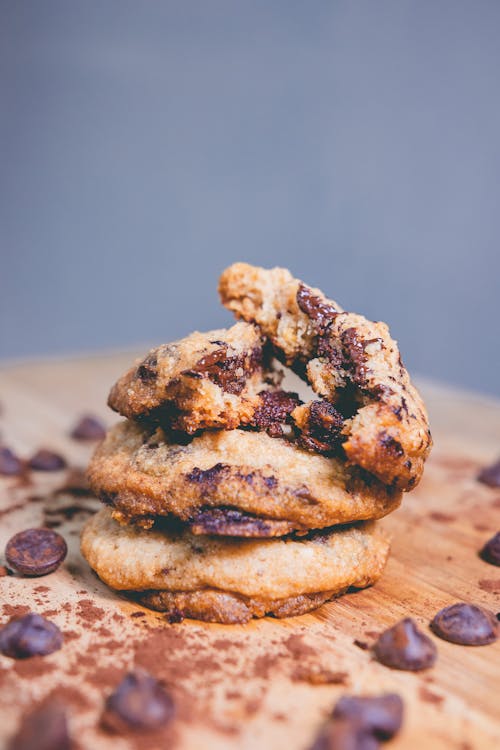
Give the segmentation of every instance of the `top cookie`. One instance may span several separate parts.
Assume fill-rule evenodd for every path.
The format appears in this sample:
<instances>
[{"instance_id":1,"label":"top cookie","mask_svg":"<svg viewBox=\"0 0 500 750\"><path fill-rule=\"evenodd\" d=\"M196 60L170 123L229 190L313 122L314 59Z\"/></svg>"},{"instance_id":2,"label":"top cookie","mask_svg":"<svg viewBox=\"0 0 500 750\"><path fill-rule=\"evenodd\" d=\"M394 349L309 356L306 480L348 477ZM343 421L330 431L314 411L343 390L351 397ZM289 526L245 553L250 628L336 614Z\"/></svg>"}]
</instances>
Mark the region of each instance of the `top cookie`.
<instances>
[{"instance_id":1,"label":"top cookie","mask_svg":"<svg viewBox=\"0 0 500 750\"><path fill-rule=\"evenodd\" d=\"M306 377L313 389L329 403L330 409L313 402L298 407L291 414L303 436L302 444L312 450L327 451L336 449L340 441L348 462L361 466L387 484L407 491L415 486L422 475L424 463L432 443L424 404L401 361L397 344L391 337L385 323L370 321L358 314L346 312L334 301L327 298L320 290L309 287L282 268L267 270L238 262L225 270L220 279L219 290L223 304L245 321L256 323L270 340L278 357L293 369ZM339 431L343 415L346 419Z\"/></svg>"},{"instance_id":2,"label":"top cookie","mask_svg":"<svg viewBox=\"0 0 500 750\"><path fill-rule=\"evenodd\" d=\"M212 428L232 429L251 420L260 402L258 394L264 389L262 337L258 328L248 323L237 323L229 329L212 330L206 333L195 332L182 340L156 348L118 380L110 392L108 403L111 408L128 418L162 424L166 428L192 434L201 429Z\"/></svg>"}]
</instances>

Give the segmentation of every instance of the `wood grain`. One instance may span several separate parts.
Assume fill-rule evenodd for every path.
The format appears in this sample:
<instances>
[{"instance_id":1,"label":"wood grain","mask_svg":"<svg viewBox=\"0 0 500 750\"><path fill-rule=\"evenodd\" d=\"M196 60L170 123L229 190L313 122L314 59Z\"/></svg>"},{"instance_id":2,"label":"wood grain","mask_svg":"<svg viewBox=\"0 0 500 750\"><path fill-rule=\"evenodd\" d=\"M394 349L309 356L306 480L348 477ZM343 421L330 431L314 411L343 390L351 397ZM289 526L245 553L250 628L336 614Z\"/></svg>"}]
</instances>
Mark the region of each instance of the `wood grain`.
<instances>
[{"instance_id":1,"label":"wood grain","mask_svg":"<svg viewBox=\"0 0 500 750\"><path fill-rule=\"evenodd\" d=\"M78 552L78 532L96 501L54 492L65 480L65 472L49 475L31 473L31 482L0 478L0 550L14 532L56 518L63 507L61 530L71 548L65 565L54 574L40 579L0 577L0 622L6 622L16 606L47 614L67 634L64 648L51 656L19 663L0 656L0 748L16 728L20 714L51 691L63 691L69 707L71 729L82 749L175 748L273 748L306 749L340 694L399 691L406 703L404 730L388 747L409 749L498 748L500 743L498 674L500 643L480 648L465 648L435 639L440 653L436 667L421 674L396 672L379 665L354 640L370 645L377 633L404 616L413 616L424 629L437 610L460 599L482 604L497 612L500 608L500 570L482 561L476 552L500 526L500 491L483 486L475 480L478 469L500 454L500 403L425 382L421 386L429 408L435 443L422 483L385 522L394 535L392 556L382 580L372 589L347 595L312 614L284 621L265 619L242 627L209 625L186 621L175 625L112 593L91 573ZM4 367L0 374L0 430L2 440L26 458L42 445L63 452L72 466L85 466L92 447L70 439L67 434L80 414L87 411L101 415L109 425L116 419L104 406L109 386L131 361L131 353ZM164 735L151 737L109 736L99 726L103 698L134 664L148 668L167 682L177 701L177 721ZM313 685L296 679L298 666L320 665L347 675L344 685Z\"/></svg>"}]
</instances>

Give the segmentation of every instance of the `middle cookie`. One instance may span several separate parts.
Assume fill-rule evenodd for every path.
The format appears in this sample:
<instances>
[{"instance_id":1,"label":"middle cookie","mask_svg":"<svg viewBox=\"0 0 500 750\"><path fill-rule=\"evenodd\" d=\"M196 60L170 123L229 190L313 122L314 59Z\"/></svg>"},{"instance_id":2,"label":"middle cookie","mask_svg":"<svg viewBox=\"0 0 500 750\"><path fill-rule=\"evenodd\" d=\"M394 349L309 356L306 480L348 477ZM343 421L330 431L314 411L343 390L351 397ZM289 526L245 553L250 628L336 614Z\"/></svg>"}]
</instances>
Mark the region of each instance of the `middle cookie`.
<instances>
[{"instance_id":1,"label":"middle cookie","mask_svg":"<svg viewBox=\"0 0 500 750\"><path fill-rule=\"evenodd\" d=\"M274 439L265 433L241 430L205 432L185 445L174 444L162 429L149 430L131 422L122 422L112 428L93 456L88 471L91 488L104 502L112 507L114 518L123 523L134 523L149 529L157 517L173 515L189 523L193 532L242 536L278 536L294 530L303 531L382 517L399 507L401 492L384 484L358 467L347 467L342 459L312 454L283 439Z\"/></svg>"}]
</instances>

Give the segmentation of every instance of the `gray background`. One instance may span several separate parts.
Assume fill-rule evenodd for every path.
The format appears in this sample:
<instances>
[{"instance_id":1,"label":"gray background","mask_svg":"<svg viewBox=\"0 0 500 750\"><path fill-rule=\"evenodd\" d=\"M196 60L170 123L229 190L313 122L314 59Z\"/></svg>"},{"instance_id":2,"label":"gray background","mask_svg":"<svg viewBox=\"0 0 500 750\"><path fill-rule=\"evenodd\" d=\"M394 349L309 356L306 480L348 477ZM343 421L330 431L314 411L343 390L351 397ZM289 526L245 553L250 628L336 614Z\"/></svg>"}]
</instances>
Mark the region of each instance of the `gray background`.
<instances>
[{"instance_id":1,"label":"gray background","mask_svg":"<svg viewBox=\"0 0 500 750\"><path fill-rule=\"evenodd\" d=\"M0 0L0 356L19 357L162 342L193 330L228 324L230 317L217 303L216 280L221 269L237 258L265 265L286 265L311 284L319 285L346 307L386 321L400 341L404 359L413 371L500 395L499 298L500 242L500 3L479 1L309 2L199 2Z\"/></svg>"}]
</instances>

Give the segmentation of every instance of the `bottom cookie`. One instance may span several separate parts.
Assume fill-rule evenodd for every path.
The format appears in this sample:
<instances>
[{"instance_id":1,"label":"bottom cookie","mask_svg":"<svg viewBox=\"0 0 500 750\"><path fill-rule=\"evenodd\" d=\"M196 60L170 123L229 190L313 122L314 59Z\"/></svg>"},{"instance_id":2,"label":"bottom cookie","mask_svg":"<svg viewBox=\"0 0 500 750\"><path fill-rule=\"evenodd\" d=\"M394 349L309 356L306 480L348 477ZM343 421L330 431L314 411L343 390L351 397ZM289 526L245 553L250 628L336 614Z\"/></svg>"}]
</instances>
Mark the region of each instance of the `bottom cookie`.
<instances>
[{"instance_id":1,"label":"bottom cookie","mask_svg":"<svg viewBox=\"0 0 500 750\"><path fill-rule=\"evenodd\" d=\"M389 539L380 526L372 521L311 532L301 537L292 536L260 540L194 535L189 530L176 527L146 530L130 526L122 526L113 519L109 509L103 509L88 521L82 533L81 549L84 556L101 579L112 588L126 593L147 606L162 611L179 613L187 617L216 622L239 623L269 614L279 617L293 616L312 610L351 587L362 588L372 584L381 576L389 551Z\"/></svg>"},{"instance_id":2,"label":"bottom cookie","mask_svg":"<svg viewBox=\"0 0 500 750\"><path fill-rule=\"evenodd\" d=\"M328 601L343 594L346 590L315 593L280 599L267 599L251 598L212 589L205 589L191 592L148 591L133 595L134 600L151 609L198 620L228 624L244 624L252 619L270 615L279 618L283 618L301 615L316 609Z\"/></svg>"}]
</instances>

